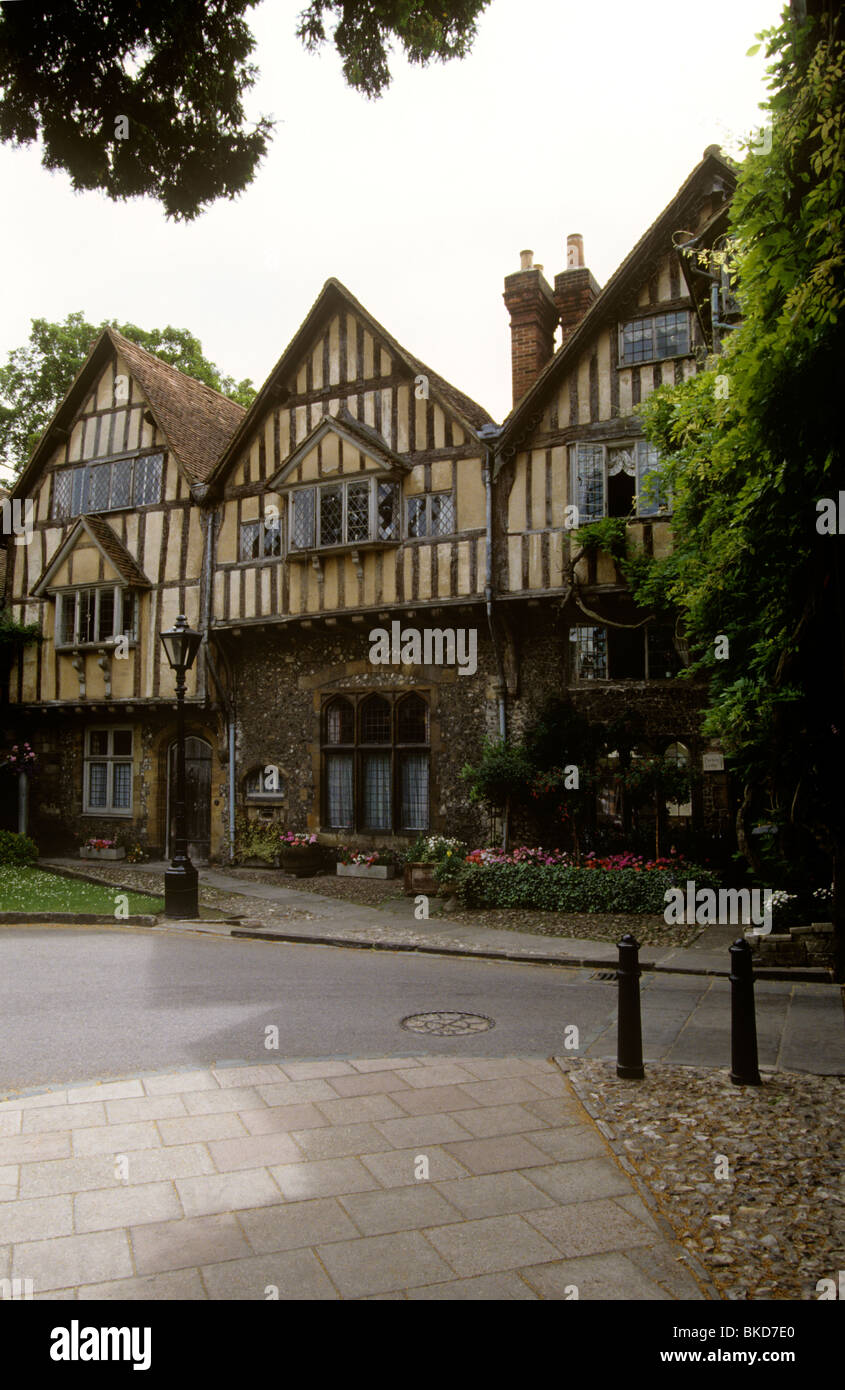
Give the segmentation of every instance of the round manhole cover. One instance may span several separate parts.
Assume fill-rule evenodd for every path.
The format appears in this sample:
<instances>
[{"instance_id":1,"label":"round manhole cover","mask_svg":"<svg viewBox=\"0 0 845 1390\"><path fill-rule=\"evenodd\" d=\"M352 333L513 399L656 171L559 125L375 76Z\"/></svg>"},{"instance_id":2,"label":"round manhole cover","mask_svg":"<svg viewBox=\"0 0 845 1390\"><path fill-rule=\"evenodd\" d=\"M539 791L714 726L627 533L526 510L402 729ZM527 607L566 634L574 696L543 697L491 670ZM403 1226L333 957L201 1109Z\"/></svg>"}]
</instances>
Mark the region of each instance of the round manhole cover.
<instances>
[{"instance_id":1,"label":"round manhole cover","mask_svg":"<svg viewBox=\"0 0 845 1390\"><path fill-rule=\"evenodd\" d=\"M401 1026L410 1031L445 1036L473 1034L489 1030L495 1026L493 1020L486 1016L463 1012L449 1011L438 1011L411 1015L401 1019Z\"/></svg>"}]
</instances>

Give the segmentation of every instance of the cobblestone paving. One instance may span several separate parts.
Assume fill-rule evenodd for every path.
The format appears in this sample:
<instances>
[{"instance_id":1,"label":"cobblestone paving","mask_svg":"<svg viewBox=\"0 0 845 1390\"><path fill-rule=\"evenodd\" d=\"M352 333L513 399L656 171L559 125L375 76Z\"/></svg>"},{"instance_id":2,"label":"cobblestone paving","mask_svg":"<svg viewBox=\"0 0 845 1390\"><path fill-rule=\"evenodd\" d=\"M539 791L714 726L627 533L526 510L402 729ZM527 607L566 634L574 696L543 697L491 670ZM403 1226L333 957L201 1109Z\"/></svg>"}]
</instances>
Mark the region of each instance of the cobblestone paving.
<instances>
[{"instance_id":1,"label":"cobblestone paving","mask_svg":"<svg viewBox=\"0 0 845 1390\"><path fill-rule=\"evenodd\" d=\"M845 1125L845 1080L785 1072L763 1074L762 1087L733 1086L727 1071L666 1065L647 1067L643 1082L619 1081L612 1064L595 1061L573 1062L569 1077L593 1116L607 1125L685 1247L694 1252L726 1299L818 1299L817 1282L845 1268L845 1160L841 1148Z\"/></svg>"}]
</instances>

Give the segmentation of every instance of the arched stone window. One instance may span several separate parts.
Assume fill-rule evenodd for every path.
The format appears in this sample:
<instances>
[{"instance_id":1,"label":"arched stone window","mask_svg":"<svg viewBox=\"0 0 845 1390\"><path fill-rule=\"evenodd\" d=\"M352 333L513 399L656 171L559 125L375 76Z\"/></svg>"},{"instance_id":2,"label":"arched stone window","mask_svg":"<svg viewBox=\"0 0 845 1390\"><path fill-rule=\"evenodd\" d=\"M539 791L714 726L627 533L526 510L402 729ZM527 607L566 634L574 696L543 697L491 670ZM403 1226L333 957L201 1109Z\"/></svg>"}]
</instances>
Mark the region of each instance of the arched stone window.
<instances>
[{"instance_id":1,"label":"arched stone window","mask_svg":"<svg viewBox=\"0 0 845 1390\"><path fill-rule=\"evenodd\" d=\"M323 824L327 829L354 830L363 833L404 833L427 829L429 822L429 774L430 742L428 702L420 695L416 693L373 693L358 697L334 696L323 706L322 735L323 763Z\"/></svg>"}]
</instances>

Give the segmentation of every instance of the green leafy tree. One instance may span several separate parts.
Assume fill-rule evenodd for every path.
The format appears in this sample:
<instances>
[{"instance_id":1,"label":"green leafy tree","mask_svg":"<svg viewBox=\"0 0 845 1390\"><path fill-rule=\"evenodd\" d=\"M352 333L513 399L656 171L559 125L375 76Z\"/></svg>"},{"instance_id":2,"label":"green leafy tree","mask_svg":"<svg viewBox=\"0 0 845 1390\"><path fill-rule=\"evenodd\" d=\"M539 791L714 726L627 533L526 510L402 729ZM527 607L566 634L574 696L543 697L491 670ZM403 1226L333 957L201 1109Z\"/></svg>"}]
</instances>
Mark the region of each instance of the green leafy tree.
<instances>
[{"instance_id":1,"label":"green leafy tree","mask_svg":"<svg viewBox=\"0 0 845 1390\"><path fill-rule=\"evenodd\" d=\"M219 198L233 198L250 184L267 149L275 122L264 116L250 123L242 104L259 71L250 60L256 44L246 17L259 0L48 0L0 5L0 140L20 146L41 140L45 168L66 170L75 190L100 189L115 201L146 195L158 199L169 217L188 221ZM298 35L310 50L327 41L326 24L334 22L333 38L348 84L369 96L378 96L389 85L388 52L395 37L410 61L418 64L464 56L474 41L477 17L490 0L314 0L300 16Z\"/></svg>"},{"instance_id":2,"label":"green leafy tree","mask_svg":"<svg viewBox=\"0 0 845 1390\"><path fill-rule=\"evenodd\" d=\"M514 805L524 803L530 795L529 785L535 769L523 744L499 739L484 739L480 761L476 764L466 763L459 776L469 785L470 801L485 804L489 811L502 811L503 845L507 850L509 842L511 812Z\"/></svg>"},{"instance_id":3,"label":"green leafy tree","mask_svg":"<svg viewBox=\"0 0 845 1390\"><path fill-rule=\"evenodd\" d=\"M674 554L632 580L639 599L660 593L677 605L694 658L689 671L709 677L709 704L704 729L722 740L744 791L738 819L739 842L753 868L759 866L748 835L750 817L767 813L787 827L794 857L820 846L834 877L833 913L839 978L845 978L845 624L842 581L845 539L832 519L845 487L841 375L845 346L845 62L840 17L830 9L799 24L787 10L779 26L763 35L770 60L769 141L758 141L743 161L731 214L737 285L743 319L713 367L680 387L658 390L642 409L646 432L666 456L668 483L674 495Z\"/></svg>"},{"instance_id":4,"label":"green leafy tree","mask_svg":"<svg viewBox=\"0 0 845 1390\"><path fill-rule=\"evenodd\" d=\"M300 17L298 35L312 52L326 42L326 16L335 20L333 39L343 64L344 77L349 85L374 98L380 96L390 84L388 57L392 38L397 39L409 62L424 66L433 60L446 61L468 55L476 36L478 18L490 0L364 0L363 4L348 0L312 0Z\"/></svg>"},{"instance_id":5,"label":"green leafy tree","mask_svg":"<svg viewBox=\"0 0 845 1390\"><path fill-rule=\"evenodd\" d=\"M213 389L248 407L256 393L250 380L238 382L222 374L203 354L200 341L187 330L170 327L149 331L111 319L94 326L77 311L58 324L44 319L34 319L28 344L9 353L5 365L0 366L0 467L19 473L83 363L93 341L106 325L115 328L125 337Z\"/></svg>"}]
</instances>

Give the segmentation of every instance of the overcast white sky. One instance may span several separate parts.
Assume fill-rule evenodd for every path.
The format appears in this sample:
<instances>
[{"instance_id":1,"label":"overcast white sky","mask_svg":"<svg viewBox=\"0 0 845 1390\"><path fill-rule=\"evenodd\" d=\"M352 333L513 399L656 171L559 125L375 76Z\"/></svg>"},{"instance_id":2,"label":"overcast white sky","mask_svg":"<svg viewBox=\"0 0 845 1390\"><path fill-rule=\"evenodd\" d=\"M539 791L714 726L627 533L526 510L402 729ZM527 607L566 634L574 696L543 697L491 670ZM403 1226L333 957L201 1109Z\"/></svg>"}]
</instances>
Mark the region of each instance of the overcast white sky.
<instances>
[{"instance_id":1,"label":"overcast white sky","mask_svg":"<svg viewBox=\"0 0 845 1390\"><path fill-rule=\"evenodd\" d=\"M57 320L80 308L92 322L111 316L150 328L172 324L195 332L211 360L234 377L263 381L329 276L337 276L406 347L502 419L511 406L508 318L501 298L503 276L519 268L519 250L530 246L550 281L564 267L566 233L583 233L587 263L602 285L713 142L727 148L762 122L758 107L765 94L763 56L745 57L757 32L778 22L781 0L709 0L706 6L674 1L495 0L482 18L475 50L464 62L414 70L395 57L393 85L385 97L373 103L345 88L333 47L310 57L294 35L301 0L266 0L253 16L261 78L250 98L250 111L274 116L280 123L269 155L249 190L235 202L219 203L192 225L170 224L153 201L113 204L97 193L73 194L66 176L42 170L37 150L0 147L0 182L5 210L0 230L4 274L0 356L26 341L33 316Z\"/></svg>"}]
</instances>

